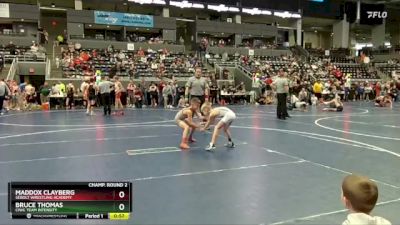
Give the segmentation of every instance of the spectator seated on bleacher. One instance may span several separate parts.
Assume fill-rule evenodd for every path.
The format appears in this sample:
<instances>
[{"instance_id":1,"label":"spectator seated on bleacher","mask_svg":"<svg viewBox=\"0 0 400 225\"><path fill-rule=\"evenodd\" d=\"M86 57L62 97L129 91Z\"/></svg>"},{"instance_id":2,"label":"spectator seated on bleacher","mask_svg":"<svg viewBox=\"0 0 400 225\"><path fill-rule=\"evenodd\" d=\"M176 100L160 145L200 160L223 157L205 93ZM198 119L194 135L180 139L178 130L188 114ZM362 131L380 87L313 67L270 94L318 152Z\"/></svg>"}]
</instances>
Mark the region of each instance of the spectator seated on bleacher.
<instances>
[{"instance_id":1,"label":"spectator seated on bleacher","mask_svg":"<svg viewBox=\"0 0 400 225\"><path fill-rule=\"evenodd\" d=\"M202 63L196 57L179 53L168 52L166 49L155 51L148 49L146 50L140 49L136 51L115 51L111 45L106 49L82 49L78 50L72 47L62 52L62 68L64 77L73 77L78 78L84 76L92 76L96 70L100 70L103 76L112 76L117 75L123 77L160 77L189 77L192 75L193 69L198 66L203 67Z\"/></svg>"},{"instance_id":2,"label":"spectator seated on bleacher","mask_svg":"<svg viewBox=\"0 0 400 225\"><path fill-rule=\"evenodd\" d=\"M11 40L6 46L0 46L0 55L4 56L4 63L11 63L15 57L23 57L28 52L29 52L30 47L26 46L19 46L15 45ZM34 60L33 59L33 58L29 56L32 56L28 54L26 58Z\"/></svg>"}]
</instances>

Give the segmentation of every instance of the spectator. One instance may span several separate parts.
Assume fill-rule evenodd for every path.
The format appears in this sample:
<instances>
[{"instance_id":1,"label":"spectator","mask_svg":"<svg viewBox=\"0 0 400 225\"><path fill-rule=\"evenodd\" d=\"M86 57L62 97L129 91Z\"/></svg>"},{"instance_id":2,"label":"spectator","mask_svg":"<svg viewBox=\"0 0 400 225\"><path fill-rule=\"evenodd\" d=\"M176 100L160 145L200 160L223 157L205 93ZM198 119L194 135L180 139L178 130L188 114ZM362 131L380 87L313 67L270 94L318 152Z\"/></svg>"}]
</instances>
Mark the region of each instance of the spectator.
<instances>
[{"instance_id":1,"label":"spectator","mask_svg":"<svg viewBox=\"0 0 400 225\"><path fill-rule=\"evenodd\" d=\"M10 88L11 94L11 104L10 108L18 111L20 110L20 106L19 99L21 94L17 83L16 81L12 81L11 84Z\"/></svg>"},{"instance_id":2,"label":"spectator","mask_svg":"<svg viewBox=\"0 0 400 225\"><path fill-rule=\"evenodd\" d=\"M128 83L127 89L128 97L129 102L128 107L133 107L135 104L135 92L136 86L132 80Z\"/></svg>"},{"instance_id":3,"label":"spectator","mask_svg":"<svg viewBox=\"0 0 400 225\"><path fill-rule=\"evenodd\" d=\"M28 110L32 110L32 105L36 103L35 94L35 87L33 87L29 82L25 82L28 84L25 87L26 98L27 104L27 108Z\"/></svg>"},{"instance_id":4,"label":"spectator","mask_svg":"<svg viewBox=\"0 0 400 225\"><path fill-rule=\"evenodd\" d=\"M345 177L342 183L342 201L346 208L349 209L350 214L347 216L347 220L343 221L343 225L359 225L363 224L367 225L392 225L389 221L381 217L373 216L370 215L375 206L378 199L378 188L375 182L371 181L369 178L357 175L350 175Z\"/></svg>"},{"instance_id":5,"label":"spectator","mask_svg":"<svg viewBox=\"0 0 400 225\"><path fill-rule=\"evenodd\" d=\"M58 81L57 86L59 90L61 95L64 95L66 92L66 88L65 84L64 84L60 81Z\"/></svg>"},{"instance_id":6,"label":"spectator","mask_svg":"<svg viewBox=\"0 0 400 225\"><path fill-rule=\"evenodd\" d=\"M39 88L40 96L41 103L44 104L49 102L49 96L51 92L51 89L47 82L43 82L45 83Z\"/></svg>"},{"instance_id":7,"label":"spectator","mask_svg":"<svg viewBox=\"0 0 400 225\"><path fill-rule=\"evenodd\" d=\"M143 102L143 94L142 89L140 84L139 84L135 87L134 91L135 105L136 108L142 108Z\"/></svg>"},{"instance_id":8,"label":"spectator","mask_svg":"<svg viewBox=\"0 0 400 225\"><path fill-rule=\"evenodd\" d=\"M158 91L156 84L153 82L152 82L149 88L149 92L151 101L151 105L152 107L156 107L157 105L158 92L157 89Z\"/></svg>"},{"instance_id":9,"label":"spectator","mask_svg":"<svg viewBox=\"0 0 400 225\"><path fill-rule=\"evenodd\" d=\"M318 80L314 83L313 89L314 95L319 99L317 100L322 100L322 96L323 86L320 80Z\"/></svg>"},{"instance_id":10,"label":"spectator","mask_svg":"<svg viewBox=\"0 0 400 225\"><path fill-rule=\"evenodd\" d=\"M69 83L66 88L66 95L67 97L66 102L66 106L70 108L68 109L72 109L73 105L74 107L74 102L75 88L73 84L71 83L73 82L69 82Z\"/></svg>"},{"instance_id":11,"label":"spectator","mask_svg":"<svg viewBox=\"0 0 400 225\"><path fill-rule=\"evenodd\" d=\"M53 84L52 88L51 89L51 95L58 96L60 95L60 91L58 85L57 84Z\"/></svg>"},{"instance_id":12,"label":"spectator","mask_svg":"<svg viewBox=\"0 0 400 225\"><path fill-rule=\"evenodd\" d=\"M170 82L168 82L164 87L162 91L162 93L164 100L164 108L172 108L172 97L173 93L172 88L172 83Z\"/></svg>"},{"instance_id":13,"label":"spectator","mask_svg":"<svg viewBox=\"0 0 400 225\"><path fill-rule=\"evenodd\" d=\"M375 86L375 90L376 96L377 97L381 96L381 87L382 89L381 84L380 82L377 82Z\"/></svg>"},{"instance_id":14,"label":"spectator","mask_svg":"<svg viewBox=\"0 0 400 225\"><path fill-rule=\"evenodd\" d=\"M9 94L10 96L10 92L11 93L9 88L5 82L4 83L4 79L1 79L0 82L0 115L4 115L3 108L4 101Z\"/></svg>"},{"instance_id":15,"label":"spectator","mask_svg":"<svg viewBox=\"0 0 400 225\"><path fill-rule=\"evenodd\" d=\"M30 49L32 53L37 53L39 49L39 47L37 43L33 41Z\"/></svg>"},{"instance_id":16,"label":"spectator","mask_svg":"<svg viewBox=\"0 0 400 225\"><path fill-rule=\"evenodd\" d=\"M48 44L49 38L49 34L45 28L43 28L44 43L47 44Z\"/></svg>"},{"instance_id":17,"label":"spectator","mask_svg":"<svg viewBox=\"0 0 400 225\"><path fill-rule=\"evenodd\" d=\"M117 77L114 77L115 83L114 81L115 95L115 106L116 114L120 115L124 115L124 111L123 96L123 92L125 92L125 90L119 77L115 76ZM125 98L126 100L126 95Z\"/></svg>"},{"instance_id":18,"label":"spectator","mask_svg":"<svg viewBox=\"0 0 400 225\"><path fill-rule=\"evenodd\" d=\"M365 90L364 94L365 93L364 99L368 102L370 101L373 88L372 89L372 85L370 85L367 81L366 83Z\"/></svg>"},{"instance_id":19,"label":"spectator","mask_svg":"<svg viewBox=\"0 0 400 225\"><path fill-rule=\"evenodd\" d=\"M8 45L7 44L6 49L9 49L11 55L16 55L17 51L16 53L16 47L11 40Z\"/></svg>"}]
</instances>

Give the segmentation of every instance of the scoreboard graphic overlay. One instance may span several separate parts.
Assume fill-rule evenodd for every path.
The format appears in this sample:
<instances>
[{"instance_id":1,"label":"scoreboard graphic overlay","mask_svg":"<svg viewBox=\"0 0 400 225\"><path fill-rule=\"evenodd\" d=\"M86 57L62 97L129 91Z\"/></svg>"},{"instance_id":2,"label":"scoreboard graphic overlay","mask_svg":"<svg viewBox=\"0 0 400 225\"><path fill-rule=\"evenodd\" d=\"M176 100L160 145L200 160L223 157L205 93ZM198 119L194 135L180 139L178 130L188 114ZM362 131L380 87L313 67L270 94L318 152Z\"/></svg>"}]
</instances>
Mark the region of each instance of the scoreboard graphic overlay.
<instances>
[{"instance_id":1,"label":"scoreboard graphic overlay","mask_svg":"<svg viewBox=\"0 0 400 225\"><path fill-rule=\"evenodd\" d=\"M8 200L9 202L8 209L13 219L98 219L125 220L129 219L132 209L132 184L129 182L10 182L8 185Z\"/></svg>"}]
</instances>

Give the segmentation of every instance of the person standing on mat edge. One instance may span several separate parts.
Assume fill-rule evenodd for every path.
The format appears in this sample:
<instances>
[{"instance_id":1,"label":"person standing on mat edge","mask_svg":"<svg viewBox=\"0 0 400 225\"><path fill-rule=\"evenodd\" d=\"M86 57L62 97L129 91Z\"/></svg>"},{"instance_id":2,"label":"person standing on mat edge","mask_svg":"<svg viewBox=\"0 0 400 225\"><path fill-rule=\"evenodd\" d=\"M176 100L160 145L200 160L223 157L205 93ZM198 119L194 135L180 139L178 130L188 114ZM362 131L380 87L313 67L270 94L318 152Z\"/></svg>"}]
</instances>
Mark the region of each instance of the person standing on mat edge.
<instances>
[{"instance_id":1,"label":"person standing on mat edge","mask_svg":"<svg viewBox=\"0 0 400 225\"><path fill-rule=\"evenodd\" d=\"M125 91L123 86L121 82L119 77L115 76L114 78L115 82L114 81L115 91L115 114L118 115L124 115L124 107L122 103L122 92L124 92Z\"/></svg>"},{"instance_id":2,"label":"person standing on mat edge","mask_svg":"<svg viewBox=\"0 0 400 225\"><path fill-rule=\"evenodd\" d=\"M188 82L186 83L185 96L185 101L188 105L189 101L189 93L190 95L190 99L194 98L198 98L201 102L201 106L205 101L208 101L209 92L209 88L207 80L203 77L202 76L202 68L198 66L195 70L195 76L189 78Z\"/></svg>"},{"instance_id":3,"label":"person standing on mat edge","mask_svg":"<svg viewBox=\"0 0 400 225\"><path fill-rule=\"evenodd\" d=\"M4 79L1 79L0 82L0 114L3 115L4 115L3 108L3 104L6 97L11 93L9 88L5 82L4 83Z\"/></svg>"},{"instance_id":4,"label":"person standing on mat edge","mask_svg":"<svg viewBox=\"0 0 400 225\"><path fill-rule=\"evenodd\" d=\"M111 91L111 87L114 86L114 83L110 82L108 77L103 77L102 76L101 81L99 84L99 90L103 107L104 107L104 116L112 114L111 113L111 97L110 93Z\"/></svg>"},{"instance_id":5,"label":"person standing on mat edge","mask_svg":"<svg viewBox=\"0 0 400 225\"><path fill-rule=\"evenodd\" d=\"M290 118L290 117L287 111L287 96L289 89L289 82L285 76L285 72L281 69L278 76L273 83L273 86L276 90L278 103L277 104L277 118L280 119L285 120L286 118Z\"/></svg>"},{"instance_id":6,"label":"person standing on mat edge","mask_svg":"<svg viewBox=\"0 0 400 225\"><path fill-rule=\"evenodd\" d=\"M96 105L96 92L98 91L98 87L95 84L95 80L94 78L90 78L89 84L87 89L88 97L88 106L86 114L92 116L96 115L95 114L93 110Z\"/></svg>"}]
</instances>

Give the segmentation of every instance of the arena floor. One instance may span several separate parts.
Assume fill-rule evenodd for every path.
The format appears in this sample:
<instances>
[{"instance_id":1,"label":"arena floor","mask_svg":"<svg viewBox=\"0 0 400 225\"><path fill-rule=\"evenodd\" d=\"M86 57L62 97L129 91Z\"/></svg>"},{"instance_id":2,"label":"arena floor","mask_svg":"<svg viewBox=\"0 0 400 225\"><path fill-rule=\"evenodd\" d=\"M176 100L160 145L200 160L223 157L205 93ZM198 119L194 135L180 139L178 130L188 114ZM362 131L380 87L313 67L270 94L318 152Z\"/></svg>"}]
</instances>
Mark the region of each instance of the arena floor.
<instances>
[{"instance_id":1,"label":"arena floor","mask_svg":"<svg viewBox=\"0 0 400 225\"><path fill-rule=\"evenodd\" d=\"M374 214L385 217L395 224L400 224L400 128L400 108L398 104L394 109L374 108L369 103L348 103L343 113L328 113L315 108L308 112L291 112L292 118L285 121L276 120L274 106L259 107L251 106L232 106L238 117L232 126L236 149L230 150L223 147L224 139L219 139L217 150L213 154L203 150L211 138L210 133L196 133L195 137L198 141L189 152L177 149L180 139L181 131L172 121L177 110L147 109L127 111L126 116L105 118L99 109L96 117L85 116L83 111L68 111L34 112L10 114L0 117L0 196L2 200L0 206L0 224L340 224L345 220L347 213L340 200L342 178L351 173L360 173L368 176L378 183L380 195ZM10 220L7 211L7 185L8 181L132 181L134 186L133 214L129 222L94 221L44 221Z\"/></svg>"}]
</instances>

